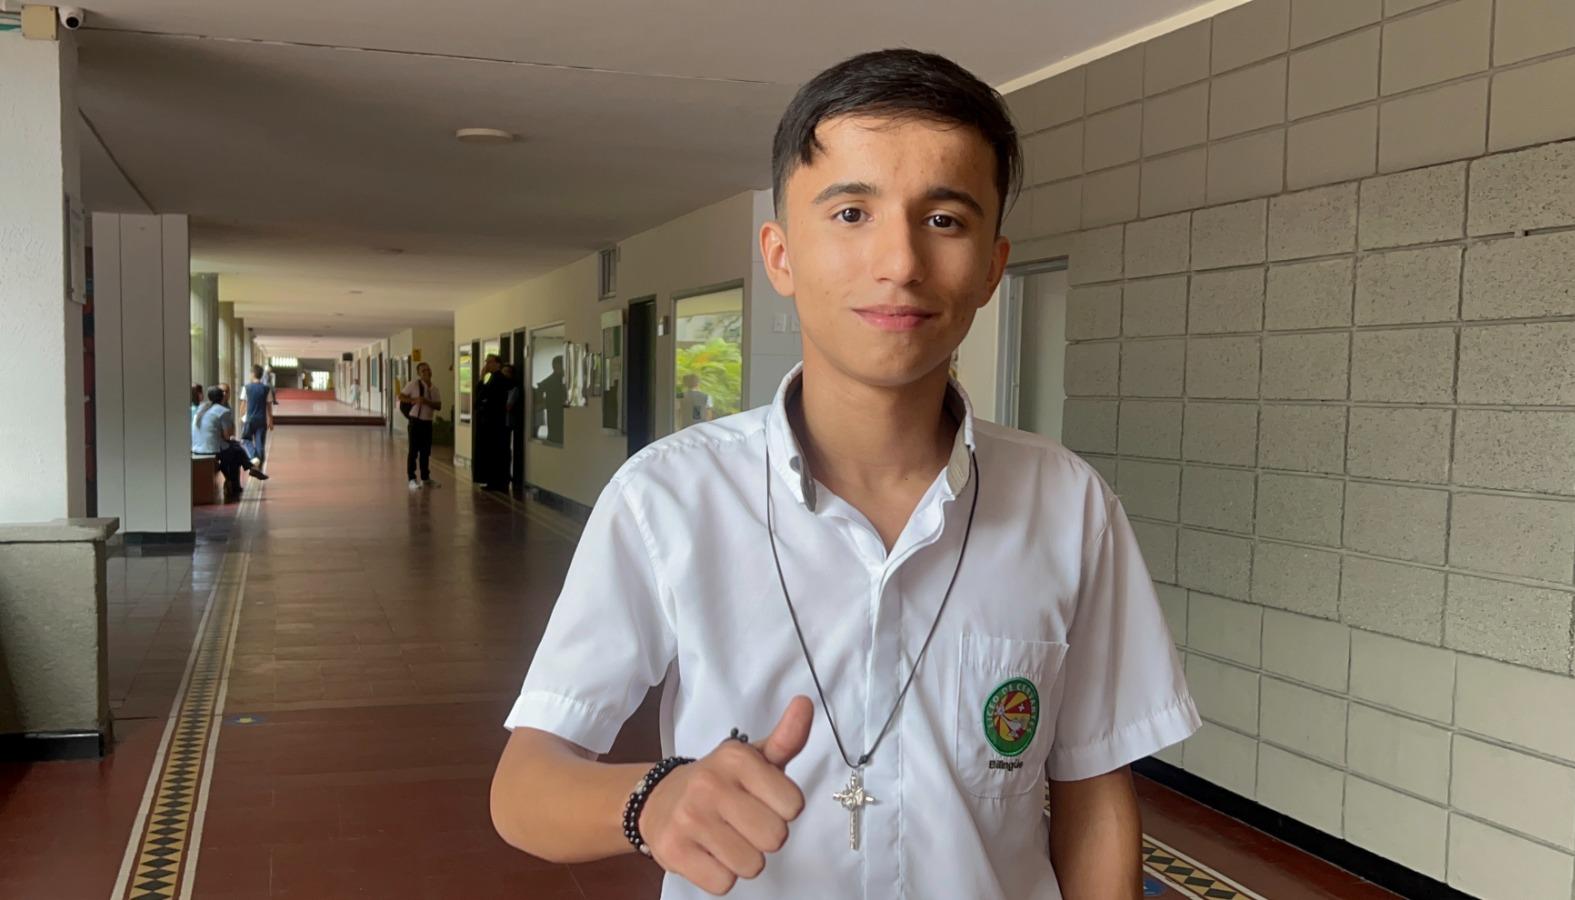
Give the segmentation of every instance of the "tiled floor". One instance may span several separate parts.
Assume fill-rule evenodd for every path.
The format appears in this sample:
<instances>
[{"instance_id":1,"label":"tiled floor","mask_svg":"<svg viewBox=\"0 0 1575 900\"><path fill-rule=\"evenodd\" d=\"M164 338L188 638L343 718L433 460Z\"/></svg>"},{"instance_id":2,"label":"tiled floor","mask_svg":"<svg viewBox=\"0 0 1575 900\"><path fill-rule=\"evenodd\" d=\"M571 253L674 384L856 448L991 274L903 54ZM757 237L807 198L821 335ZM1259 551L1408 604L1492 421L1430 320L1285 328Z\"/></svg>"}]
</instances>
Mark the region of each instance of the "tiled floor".
<instances>
[{"instance_id":1,"label":"tiled floor","mask_svg":"<svg viewBox=\"0 0 1575 900\"><path fill-rule=\"evenodd\" d=\"M491 773L506 736L500 725L538 640L573 548L562 527L514 499L475 491L444 464L436 468L441 488L412 492L403 478L403 446L367 427L284 426L272 438L268 484L249 487L256 509L239 516L235 506L204 509L198 526L205 540L176 554L125 555L111 560L112 687L120 744L105 762L0 766L0 898L104 898L111 893L151 764L225 550L247 554L248 565L195 878L196 898L556 898L636 900L657 896L661 873L636 856L571 868L533 859L504 846L491 829L487 799ZM1155 837L1273 899L1389 897L1152 784L1143 783L1146 823ZM655 702L645 704L613 752L622 760L655 757Z\"/></svg>"},{"instance_id":2,"label":"tiled floor","mask_svg":"<svg viewBox=\"0 0 1575 900\"><path fill-rule=\"evenodd\" d=\"M333 399L281 397L275 408L275 416L280 417L359 417L381 419L381 415L370 412Z\"/></svg>"}]
</instances>

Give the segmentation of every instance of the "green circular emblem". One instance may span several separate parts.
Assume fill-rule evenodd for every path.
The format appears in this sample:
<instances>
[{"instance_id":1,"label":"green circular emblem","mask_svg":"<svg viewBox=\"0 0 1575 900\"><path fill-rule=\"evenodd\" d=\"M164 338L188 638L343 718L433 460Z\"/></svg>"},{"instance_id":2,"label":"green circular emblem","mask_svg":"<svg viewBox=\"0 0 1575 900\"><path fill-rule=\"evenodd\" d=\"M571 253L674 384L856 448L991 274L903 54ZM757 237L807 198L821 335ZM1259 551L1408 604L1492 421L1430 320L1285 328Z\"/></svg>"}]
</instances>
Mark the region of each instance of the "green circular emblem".
<instances>
[{"instance_id":1,"label":"green circular emblem","mask_svg":"<svg viewBox=\"0 0 1575 900\"><path fill-rule=\"evenodd\" d=\"M986 701L983 712L983 725L986 737L994 749L1004 756L1015 757L1024 752L1031 743L1036 732L1040 714L1039 694L1032 681L1021 677L1008 680L997 687Z\"/></svg>"}]
</instances>

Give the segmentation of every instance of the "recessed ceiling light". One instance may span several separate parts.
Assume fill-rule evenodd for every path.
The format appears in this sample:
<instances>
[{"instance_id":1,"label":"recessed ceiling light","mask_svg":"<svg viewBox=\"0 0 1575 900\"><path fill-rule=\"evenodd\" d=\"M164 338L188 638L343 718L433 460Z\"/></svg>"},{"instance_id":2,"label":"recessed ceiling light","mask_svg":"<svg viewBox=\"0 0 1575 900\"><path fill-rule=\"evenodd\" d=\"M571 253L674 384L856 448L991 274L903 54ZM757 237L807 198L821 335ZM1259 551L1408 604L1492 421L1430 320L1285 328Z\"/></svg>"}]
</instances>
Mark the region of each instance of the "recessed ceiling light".
<instances>
[{"instance_id":1,"label":"recessed ceiling light","mask_svg":"<svg viewBox=\"0 0 1575 900\"><path fill-rule=\"evenodd\" d=\"M462 143L471 144L490 145L509 144L517 138L513 133L501 129L469 127L458 129L455 133L456 139Z\"/></svg>"}]
</instances>

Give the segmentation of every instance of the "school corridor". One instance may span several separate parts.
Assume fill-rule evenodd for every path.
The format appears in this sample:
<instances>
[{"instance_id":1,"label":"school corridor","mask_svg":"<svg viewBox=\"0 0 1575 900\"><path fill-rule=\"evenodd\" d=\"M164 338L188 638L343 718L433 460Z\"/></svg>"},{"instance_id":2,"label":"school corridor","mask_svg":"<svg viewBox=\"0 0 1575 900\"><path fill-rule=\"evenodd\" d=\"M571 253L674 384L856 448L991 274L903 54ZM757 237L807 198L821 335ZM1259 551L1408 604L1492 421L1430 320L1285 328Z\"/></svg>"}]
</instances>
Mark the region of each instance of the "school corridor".
<instances>
[{"instance_id":1,"label":"school corridor","mask_svg":"<svg viewBox=\"0 0 1575 900\"><path fill-rule=\"evenodd\" d=\"M268 483L251 483L240 505L207 508L195 548L119 550L110 558L111 687L117 746L104 760L0 765L0 898L193 898L212 900L377 898L638 900L659 894L660 870L641 856L566 867L533 859L501 843L489 821L487 788L506 734L501 725L544 627L576 541L574 522L513 495L481 492L444 460L434 466L438 487L411 491L403 478L404 444L379 429L354 426L283 426L276 434ZM1377 898L1393 896L1159 786L1143 780L1149 896L1201 898ZM653 701L626 726L612 757L627 760L658 758Z\"/></svg>"},{"instance_id":2,"label":"school corridor","mask_svg":"<svg viewBox=\"0 0 1575 900\"><path fill-rule=\"evenodd\" d=\"M832 372L882 402L952 376L980 428L1056 452L1124 511L1131 541L1085 504L1038 495L1032 466L944 466L943 497L977 473L1004 495L977 508L1012 525L974 542L1002 555L971 588L959 547L951 581L928 592L922 541L881 557L854 527L849 545L890 586L954 609L970 591L1001 620L961 634L1000 651L969 662L1010 671L967 709L963 678L927 667L892 689L890 723L929 700L957 777L966 741L1011 788L940 792L945 802L1010 801L1013 829L953 830L944 855L842 796L852 820L926 862L983 860L1041 885L1032 757L1127 742L1144 729L1089 688L1129 693L1149 671L1193 733L1137 762L1147 897L1575 900L1575 0L1049 0L669 3L464 0L448 4L0 0L0 900L656 899L663 873L641 856L570 866L517 853L495 833L488 802L509 713L539 646L592 509L628 460L662 440L692 447L773 403L790 372ZM770 538L734 529L723 464L706 458L657 479L670 519L586 546L646 545L648 559L594 556L584 570L657 583L670 560L709 565L670 579L707 598L799 588L841 615L805 621L862 637L831 551L753 565ZM724 693L679 707L678 732L733 713L739 673L785 691L814 642L798 631L687 610L686 623L712 624L683 670ZM844 458L891 471L929 427L907 405L818 411L798 400L810 456L772 455L805 505L839 477L812 461L823 441L885 436ZM580 629L584 660L539 695L606 712L590 687L662 672L665 631L628 604ZM897 593L876 593L866 657L829 645L819 674L872 724L920 616ZM836 883L857 865L868 895L914 893L897 856L829 857L801 839L775 869ZM1083 562L1067 522L1082 508L1084 530L1123 541L1121 578L1045 577L1036 564ZM1079 685L1082 703L1113 717L1036 743L1040 691ZM1114 651L1069 630L1091 584L1143 605L1107 618L1126 632ZM662 757L660 685L625 727L611 755L645 769ZM435 448L431 471L405 471L409 445ZM1034 602L1049 599L1060 629L1034 631ZM967 820L986 806L954 804L921 818ZM678 596L616 586L584 596ZM790 650L762 665L761 634ZM930 869L929 893L960 894Z\"/></svg>"}]
</instances>

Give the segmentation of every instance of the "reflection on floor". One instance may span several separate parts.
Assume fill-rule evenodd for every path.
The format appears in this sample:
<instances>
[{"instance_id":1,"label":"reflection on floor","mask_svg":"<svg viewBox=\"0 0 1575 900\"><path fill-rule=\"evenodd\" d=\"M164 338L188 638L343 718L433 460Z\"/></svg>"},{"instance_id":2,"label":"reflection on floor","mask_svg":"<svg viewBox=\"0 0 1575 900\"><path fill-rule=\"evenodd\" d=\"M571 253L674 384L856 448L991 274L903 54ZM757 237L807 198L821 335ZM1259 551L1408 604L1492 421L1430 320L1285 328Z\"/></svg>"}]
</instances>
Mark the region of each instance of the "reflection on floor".
<instances>
[{"instance_id":1,"label":"reflection on floor","mask_svg":"<svg viewBox=\"0 0 1575 900\"><path fill-rule=\"evenodd\" d=\"M270 447L270 482L251 484L241 505L199 509L200 543L174 552L121 555L111 560L111 682L119 744L105 762L0 766L0 898L179 897L251 900L266 898L559 898L637 900L658 895L661 873L643 857L567 867L534 859L504 846L490 827L487 794L492 768L506 736L499 726L543 627L573 549L572 530L561 517L506 495L483 494L444 461L434 468L441 487L410 491L403 476L404 446L372 427L281 428ZM1390 896L1155 785L1141 782L1153 897L1377 898ZM646 702L612 754L630 760L654 756L655 702ZM221 662L210 690L203 688L203 668L211 658Z\"/></svg>"},{"instance_id":2,"label":"reflection on floor","mask_svg":"<svg viewBox=\"0 0 1575 900\"><path fill-rule=\"evenodd\" d=\"M275 424L346 425L385 425L384 416L329 398L293 398L282 396L275 407Z\"/></svg>"}]
</instances>

